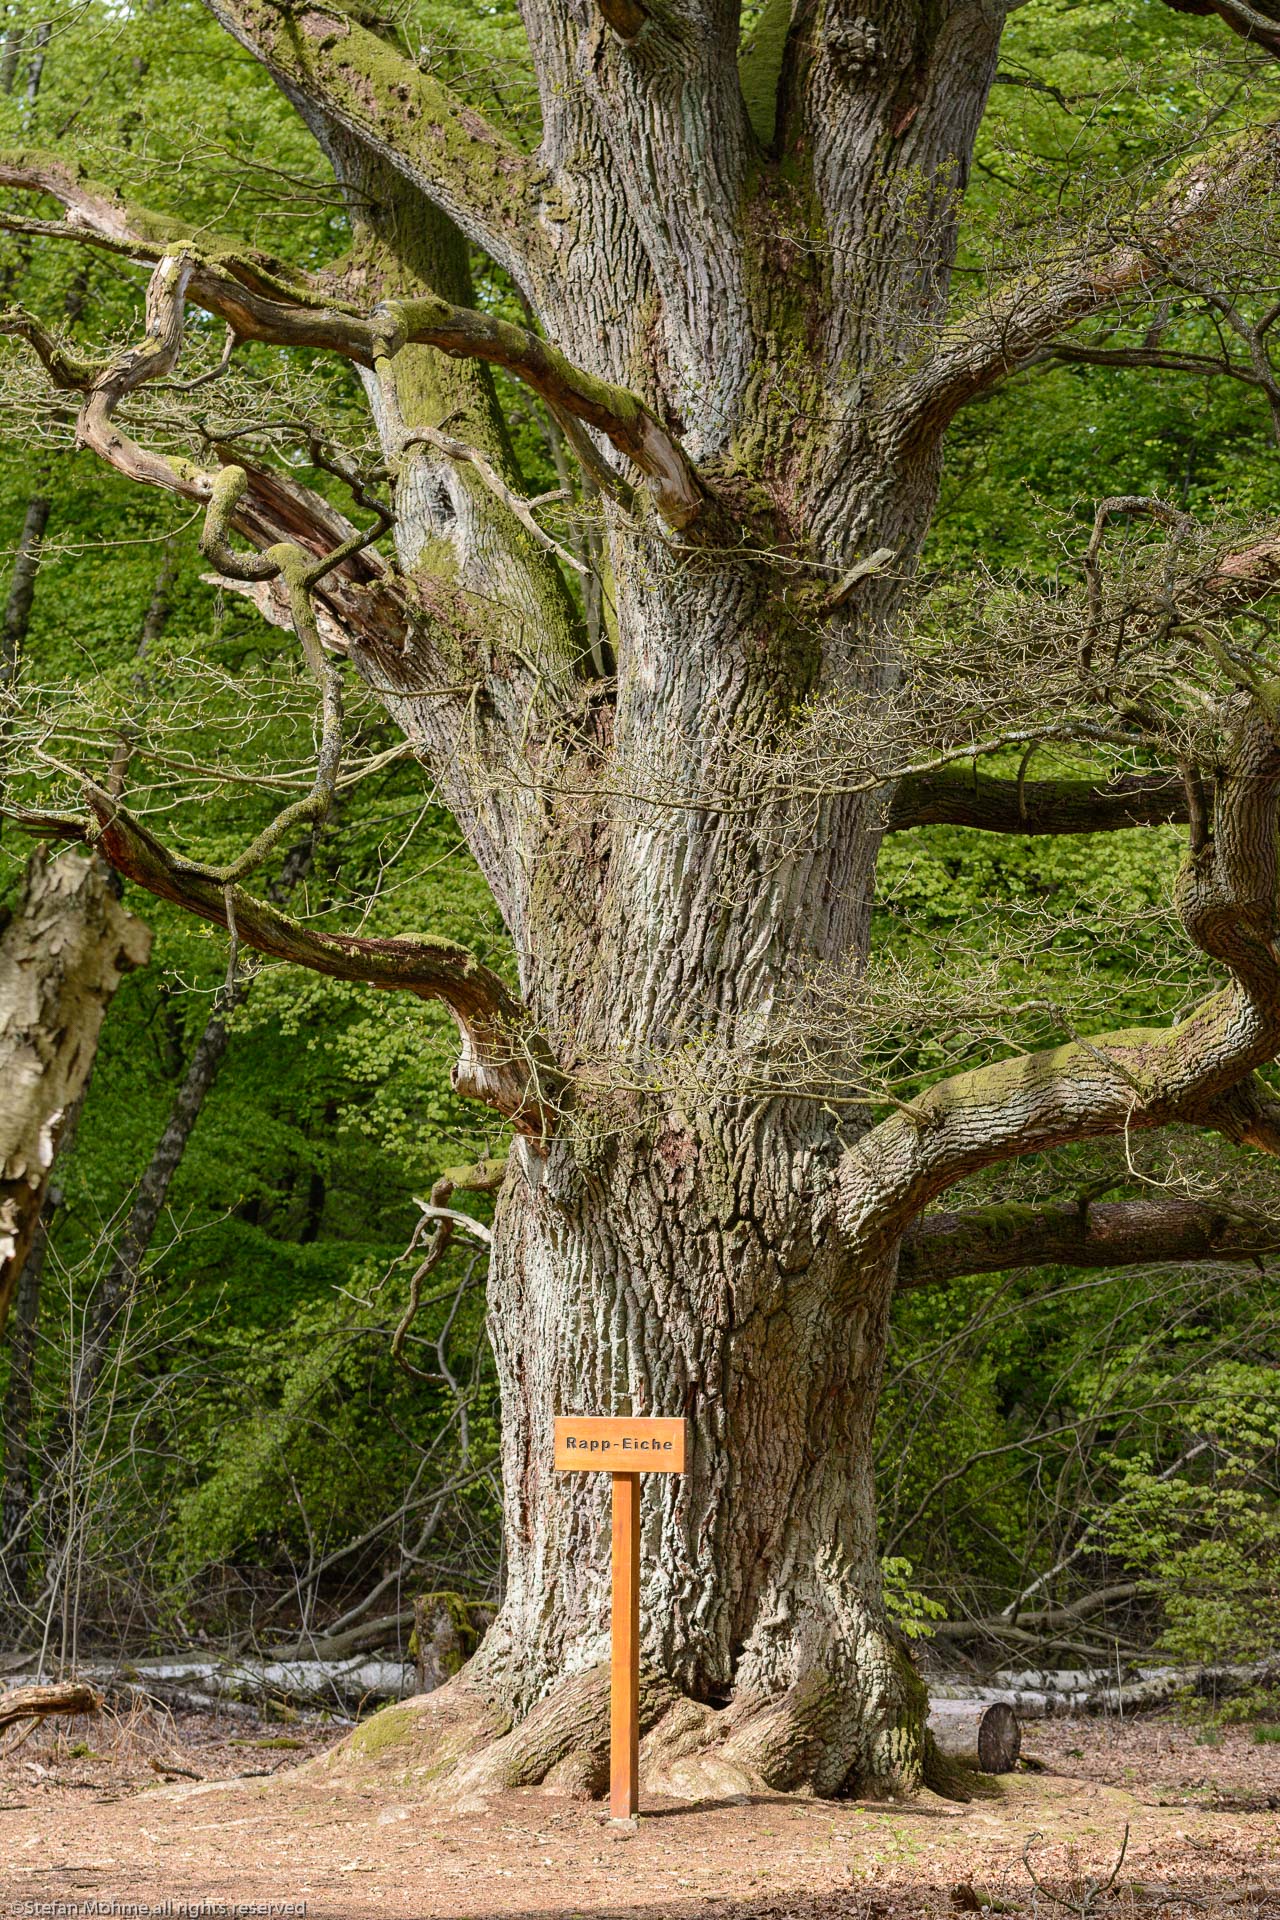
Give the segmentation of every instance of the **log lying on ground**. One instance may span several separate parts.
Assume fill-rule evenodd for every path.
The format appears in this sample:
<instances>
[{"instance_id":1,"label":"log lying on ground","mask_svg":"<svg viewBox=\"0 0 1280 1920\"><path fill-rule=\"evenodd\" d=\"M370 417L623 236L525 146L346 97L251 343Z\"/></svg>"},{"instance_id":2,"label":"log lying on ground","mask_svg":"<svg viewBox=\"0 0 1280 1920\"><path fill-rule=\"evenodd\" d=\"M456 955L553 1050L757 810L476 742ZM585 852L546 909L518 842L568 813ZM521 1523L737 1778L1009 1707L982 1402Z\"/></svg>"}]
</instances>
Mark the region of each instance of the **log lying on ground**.
<instances>
[{"instance_id":1,"label":"log lying on ground","mask_svg":"<svg viewBox=\"0 0 1280 1920\"><path fill-rule=\"evenodd\" d=\"M267 1649L262 1657L274 1662L333 1661L380 1649L404 1649L408 1656L417 1648L418 1692L426 1692L443 1683L474 1650L497 1610L492 1603L475 1600L448 1589L418 1595L411 1608L364 1622L339 1633L314 1636L304 1642Z\"/></svg>"},{"instance_id":2,"label":"log lying on ground","mask_svg":"<svg viewBox=\"0 0 1280 1920\"><path fill-rule=\"evenodd\" d=\"M101 1696L86 1682L79 1682L11 1689L0 1693L0 1731L23 1720L40 1719L54 1715L93 1714L100 1712L103 1703Z\"/></svg>"},{"instance_id":3,"label":"log lying on ground","mask_svg":"<svg viewBox=\"0 0 1280 1920\"><path fill-rule=\"evenodd\" d=\"M990 1685L939 1681L933 1686L934 1706L946 1701L1009 1705L1021 1720L1087 1713L1121 1713L1159 1706L1188 1691L1204 1697L1230 1696L1254 1685L1280 1687L1280 1660L1273 1658L1255 1663L1193 1668L1179 1667L1140 1668L1126 1680L1104 1670L999 1672Z\"/></svg>"},{"instance_id":4,"label":"log lying on ground","mask_svg":"<svg viewBox=\"0 0 1280 1920\"><path fill-rule=\"evenodd\" d=\"M83 1665L80 1676L110 1696L150 1700L167 1707L196 1712L255 1711L272 1704L323 1710L340 1719L351 1719L360 1709L400 1700L415 1691L414 1666L397 1661L347 1661L188 1660L177 1658ZM0 1693L0 1703L6 1703L11 1696Z\"/></svg>"},{"instance_id":5,"label":"log lying on ground","mask_svg":"<svg viewBox=\"0 0 1280 1920\"><path fill-rule=\"evenodd\" d=\"M1011 1771L1020 1755L1021 1737L1017 1714L1008 1702L932 1699L927 1725L943 1756L986 1774L999 1774Z\"/></svg>"}]
</instances>

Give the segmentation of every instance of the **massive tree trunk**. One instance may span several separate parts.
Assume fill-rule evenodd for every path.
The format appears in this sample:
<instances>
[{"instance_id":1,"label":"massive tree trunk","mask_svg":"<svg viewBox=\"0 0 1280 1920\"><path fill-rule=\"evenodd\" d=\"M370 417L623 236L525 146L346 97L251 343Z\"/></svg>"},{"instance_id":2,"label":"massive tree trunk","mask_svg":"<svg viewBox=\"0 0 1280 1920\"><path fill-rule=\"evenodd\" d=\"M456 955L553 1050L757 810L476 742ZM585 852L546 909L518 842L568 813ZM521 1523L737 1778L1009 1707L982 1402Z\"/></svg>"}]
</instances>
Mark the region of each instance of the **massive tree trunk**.
<instances>
[{"instance_id":1,"label":"massive tree trunk","mask_svg":"<svg viewBox=\"0 0 1280 1920\"><path fill-rule=\"evenodd\" d=\"M517 1157L497 1212L490 1324L503 1394L507 1593L473 1673L518 1718L564 1677L608 1655L608 1478L553 1473L549 1434L559 1411L686 1414L692 1435L687 1476L649 1476L643 1489L643 1660L681 1695L728 1714L704 1716L702 1736L770 1786L909 1788L919 1783L919 1689L886 1635L880 1603L870 1448L892 1284L892 1260L879 1259L852 1273L831 1224L815 1229L813 1195L830 1187L832 1158L810 1114L766 1099L749 1108L658 1113L624 1140Z\"/></svg>"},{"instance_id":2,"label":"massive tree trunk","mask_svg":"<svg viewBox=\"0 0 1280 1920\"><path fill-rule=\"evenodd\" d=\"M321 741L313 790L226 867L184 860L91 783L85 822L62 818L134 879L265 951L342 977L444 1000L463 1036L455 1085L499 1110L518 1136L495 1220L492 1333L502 1387L507 1593L497 1622L466 1674L421 1712L475 1783L596 1782L604 1749L605 1486L551 1471L557 1412L686 1414L693 1426L691 1473L646 1487L644 1632L651 1777L705 1760L747 1783L836 1791L912 1788L930 1762L920 1684L888 1632L878 1592L871 1438L900 1242L928 1204L974 1171L1020 1154L1187 1120L1274 1151L1280 1125L1252 1076L1280 1047L1275 847L1280 738L1276 692L1237 666L1208 769L1044 791L1009 782L958 798L945 779L892 800L914 718L899 697L898 612L935 504L943 433L950 415L1080 319L1141 295L1220 210L1272 181L1273 131L1197 159L1144 211L1151 245L1064 248L1060 262L946 315L957 214L1004 19L997 0L770 7L740 77L737 10L692 0L653 13L639 0L545 0L525 12L543 114L540 151L526 155L396 44L395 30L343 4L205 0L299 108L348 194L356 245L333 272L307 274L250 251L212 253L46 154L0 162L0 182L61 198L80 237L151 264L145 337L96 364L73 359L33 315L7 316L60 386L82 391L78 439L124 473L205 506L204 553L297 637L320 690ZM1229 978L1176 1026L1104 1034L953 1075L902 1107L863 1105L856 1033L822 1016L824 992L863 975L881 833L919 818L1073 832L1092 814L1100 827L1185 817L1192 843L1178 898L1189 935ZM504 914L521 991L448 942L347 936L293 923L245 884L298 821L324 819L342 753L335 654L368 681L432 772ZM116 410L179 363L187 298L227 320L236 338L345 355L364 379L385 467L348 480L362 516L384 483L392 505L366 536L279 466L206 470L135 442ZM525 383L564 433L598 514L610 649L565 589L576 566L523 497L489 366ZM512 276L535 327L474 311L466 240ZM1099 680L1079 695L1091 721L1132 712ZM822 717L842 730L841 766L829 766ZM383 1747L403 1718L352 1743ZM396 567L374 542L390 527Z\"/></svg>"}]
</instances>

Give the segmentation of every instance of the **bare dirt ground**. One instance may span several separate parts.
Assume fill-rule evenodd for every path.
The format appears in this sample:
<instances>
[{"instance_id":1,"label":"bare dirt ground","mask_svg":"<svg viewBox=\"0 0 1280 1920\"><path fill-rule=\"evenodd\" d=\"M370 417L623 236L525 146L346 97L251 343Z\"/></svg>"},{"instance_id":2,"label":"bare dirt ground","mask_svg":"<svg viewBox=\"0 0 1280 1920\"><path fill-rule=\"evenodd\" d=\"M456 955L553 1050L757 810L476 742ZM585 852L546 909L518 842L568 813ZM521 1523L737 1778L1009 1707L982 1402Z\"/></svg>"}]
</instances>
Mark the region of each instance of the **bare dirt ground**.
<instances>
[{"instance_id":1,"label":"bare dirt ground","mask_svg":"<svg viewBox=\"0 0 1280 1920\"><path fill-rule=\"evenodd\" d=\"M321 1920L500 1920L927 1920L969 1911L1106 1920L1201 1915L1280 1919L1280 1744L1260 1743L1248 1725L1209 1735L1170 1717L1032 1723L1023 1732L1033 1767L994 1783L992 1796L962 1807L927 1795L912 1803L825 1802L776 1796L735 1803L648 1802L635 1834L614 1837L597 1807L542 1793L508 1794L465 1816L421 1808L384 1778L337 1782L295 1764L333 1743L339 1731L317 1722L271 1723L194 1716L173 1721L146 1714L45 1728L20 1744L0 1743L0 1914L288 1914ZM1129 1845L1111 1888L1090 1893L1115 1867L1127 1824Z\"/></svg>"}]
</instances>

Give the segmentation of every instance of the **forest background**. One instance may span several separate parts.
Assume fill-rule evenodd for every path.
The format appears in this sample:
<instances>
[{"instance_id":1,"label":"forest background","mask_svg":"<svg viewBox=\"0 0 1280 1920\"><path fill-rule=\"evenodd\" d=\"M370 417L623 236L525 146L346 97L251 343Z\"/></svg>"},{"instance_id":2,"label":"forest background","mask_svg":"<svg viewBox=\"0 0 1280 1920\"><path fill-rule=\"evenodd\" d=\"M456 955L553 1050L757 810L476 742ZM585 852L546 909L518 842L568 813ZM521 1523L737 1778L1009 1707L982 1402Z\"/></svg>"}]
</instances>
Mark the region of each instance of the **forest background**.
<instances>
[{"instance_id":1,"label":"forest background","mask_svg":"<svg viewBox=\"0 0 1280 1920\"><path fill-rule=\"evenodd\" d=\"M0 1355L4 1451L0 1649L279 1645L363 1627L367 1644L404 1644L414 1595L444 1589L489 1602L501 1587L496 1395L484 1336L484 1234L454 1233L396 1358L392 1346L424 1248L421 1204L443 1170L503 1152L503 1127L448 1091L453 1032L443 1009L242 957L229 990L226 935L132 890L128 903L155 932L149 964L128 973L108 1012L84 1113L56 1168L43 1246ZM880 1434L879 1495L886 1587L900 1628L951 1655L988 1648L1076 1665L1111 1664L1153 1647L1190 1659L1251 1659L1273 1647L1280 1610L1280 1359L1274 1267L1244 1263L1000 1273L898 1295ZM11 591L5 627L26 715L104 766L127 740L133 804L198 799L196 857L222 860L264 824L310 745L309 699L293 640L202 577L197 524L182 504L133 488L82 453L9 342L0 429L0 542L11 577L34 579L29 615ZM0 146L78 145L85 165L193 224L216 220L299 262L341 253L345 217L307 138L265 76L191 0L42 4L7 6L0 66ZM1242 385L1180 373L1061 365L1009 382L951 431L943 499L923 567L1054 581L1078 566L1100 490L1156 496L1193 515L1280 516L1280 469L1265 407ZM1173 1004L1194 971L1167 943L1178 829L1027 840L934 826L894 835L880 861L879 949L918 980L970 956L968 998L929 1031L912 1012L895 1041L895 1085L904 1100L957 1045L956 1024L998 1036L1000 1013L982 1014L983 972L1005 939L1062 924L1061 1003L1102 1000L1120 1025L1131 980L1154 975ZM967 200L968 241L1038 212L1074 169L1122 177L1167 133L1171 107L1199 127L1208 99L1228 122L1251 82L1216 27L1152 5L1033 0L1013 17ZM456 831L381 711L369 700L356 717L355 769L324 832L293 847L278 884L319 924L377 933L429 927L509 972L502 927ZM514 9L389 2L384 9L496 118L517 124L532 108ZM114 311L128 334L137 280L122 263L0 234L2 300L63 316L70 340ZM530 494L562 485L563 453L537 401L503 388ZM317 361L313 404L320 429L356 407L353 371ZM1158 1156L1127 1167L1110 1152L1081 1202L1161 1182ZM0 840L0 902L12 909L34 843L9 824ZM159 1205L155 1159L183 1095L194 1118ZM1056 1187L1050 1166L1018 1172L1008 1205ZM515 293L486 265L483 304L520 318ZM1185 347L1208 324L1171 312ZM271 378L271 349L250 348L257 380ZM487 1202L469 1194L454 1201L484 1226ZM14 778L31 739L4 748Z\"/></svg>"}]
</instances>

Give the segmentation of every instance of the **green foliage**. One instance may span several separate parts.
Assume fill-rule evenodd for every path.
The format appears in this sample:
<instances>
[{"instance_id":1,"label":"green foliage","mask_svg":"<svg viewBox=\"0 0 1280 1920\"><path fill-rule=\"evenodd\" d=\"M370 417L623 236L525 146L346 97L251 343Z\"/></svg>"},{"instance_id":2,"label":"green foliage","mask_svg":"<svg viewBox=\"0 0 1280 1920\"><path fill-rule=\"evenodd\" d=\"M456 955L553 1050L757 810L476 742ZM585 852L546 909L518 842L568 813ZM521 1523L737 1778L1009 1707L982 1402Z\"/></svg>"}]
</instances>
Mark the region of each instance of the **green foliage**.
<instances>
[{"instance_id":1,"label":"green foliage","mask_svg":"<svg viewBox=\"0 0 1280 1920\"><path fill-rule=\"evenodd\" d=\"M885 1556L880 1562L885 1607L894 1626L908 1641L928 1638L932 1632L932 1622L945 1617L946 1609L942 1604L911 1586L914 1570L911 1561L900 1556Z\"/></svg>"},{"instance_id":2,"label":"green foliage","mask_svg":"<svg viewBox=\"0 0 1280 1920\"><path fill-rule=\"evenodd\" d=\"M1145 1451L1116 1462L1117 1496L1094 1524L1094 1535L1115 1559L1142 1579L1161 1608L1163 1647L1177 1660L1204 1663L1257 1658L1273 1649L1280 1608L1280 1503L1276 1496L1280 1438L1280 1375L1270 1366L1224 1363L1210 1369L1185 1412L1185 1432L1193 1436L1186 1469L1170 1476Z\"/></svg>"}]
</instances>

